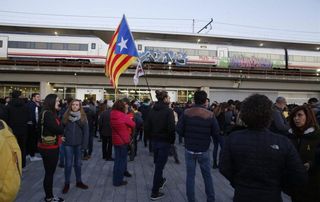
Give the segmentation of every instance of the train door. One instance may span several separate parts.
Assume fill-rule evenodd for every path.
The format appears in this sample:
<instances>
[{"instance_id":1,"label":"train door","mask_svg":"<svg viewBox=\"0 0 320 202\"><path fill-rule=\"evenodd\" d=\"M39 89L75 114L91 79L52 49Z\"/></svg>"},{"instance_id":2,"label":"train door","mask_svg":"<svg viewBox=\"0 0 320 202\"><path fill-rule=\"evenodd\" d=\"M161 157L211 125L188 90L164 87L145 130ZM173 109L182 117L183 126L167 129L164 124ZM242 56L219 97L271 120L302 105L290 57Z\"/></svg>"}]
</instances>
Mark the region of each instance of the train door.
<instances>
[{"instance_id":1,"label":"train door","mask_svg":"<svg viewBox=\"0 0 320 202\"><path fill-rule=\"evenodd\" d=\"M0 59L7 59L8 45L8 37L6 36L0 36Z\"/></svg>"},{"instance_id":2,"label":"train door","mask_svg":"<svg viewBox=\"0 0 320 202\"><path fill-rule=\"evenodd\" d=\"M219 47L218 46L217 51L218 58L227 58L228 56L228 49L225 47Z\"/></svg>"}]
</instances>

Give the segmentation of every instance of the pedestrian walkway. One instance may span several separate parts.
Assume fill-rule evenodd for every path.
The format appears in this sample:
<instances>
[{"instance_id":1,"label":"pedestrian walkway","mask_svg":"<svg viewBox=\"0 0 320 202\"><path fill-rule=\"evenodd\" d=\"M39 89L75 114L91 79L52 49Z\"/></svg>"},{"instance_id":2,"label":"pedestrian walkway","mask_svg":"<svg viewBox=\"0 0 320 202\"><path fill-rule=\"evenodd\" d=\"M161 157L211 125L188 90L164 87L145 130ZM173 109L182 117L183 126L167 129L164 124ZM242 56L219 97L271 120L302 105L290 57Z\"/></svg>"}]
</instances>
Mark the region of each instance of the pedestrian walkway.
<instances>
[{"instance_id":1,"label":"pedestrian walkway","mask_svg":"<svg viewBox=\"0 0 320 202\"><path fill-rule=\"evenodd\" d=\"M103 160L101 152L101 143L94 139L94 151L91 159L87 161L83 161L82 172L82 176L83 182L89 185L89 190L83 190L75 187L75 183L74 170L72 170L72 175L69 193L63 195L61 192L64 184L64 169L57 167L54 179L54 194L62 197L68 202L146 202L150 201L150 197L152 185L154 167L153 162L153 157L149 154L148 149L143 146L142 142L138 142L138 155L133 162L128 162L128 171L134 175L130 178L127 177L128 185L120 187L114 187L112 184L112 178L113 162ZM177 145L178 153L181 164L175 164L173 157L169 157L168 162L164 170L164 175L167 179L167 183L164 189L165 197L158 201L167 202L183 202L187 201L185 188L186 184L186 170L184 160L184 149L182 145ZM42 161L28 162L26 171L23 172L22 182L22 186L15 202L36 202L43 201L44 195L44 191L42 187L44 172ZM218 171L212 169L213 179L217 202L232 202L233 190L229 183ZM195 184L195 191L198 202L202 202L206 201L205 189L201 173L198 166ZM284 202L291 202L288 196L283 195Z\"/></svg>"}]
</instances>

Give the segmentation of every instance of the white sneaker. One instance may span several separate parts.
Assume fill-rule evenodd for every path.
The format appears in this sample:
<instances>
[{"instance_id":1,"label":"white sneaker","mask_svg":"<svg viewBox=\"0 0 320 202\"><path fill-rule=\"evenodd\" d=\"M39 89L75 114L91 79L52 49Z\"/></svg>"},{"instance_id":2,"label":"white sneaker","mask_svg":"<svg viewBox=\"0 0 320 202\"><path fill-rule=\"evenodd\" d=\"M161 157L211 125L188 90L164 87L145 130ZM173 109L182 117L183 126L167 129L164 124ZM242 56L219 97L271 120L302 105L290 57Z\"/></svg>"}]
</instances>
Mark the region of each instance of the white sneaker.
<instances>
[{"instance_id":1,"label":"white sneaker","mask_svg":"<svg viewBox=\"0 0 320 202\"><path fill-rule=\"evenodd\" d=\"M30 161L34 162L32 161L39 161L43 159L41 157L33 156L35 157L30 157Z\"/></svg>"}]
</instances>

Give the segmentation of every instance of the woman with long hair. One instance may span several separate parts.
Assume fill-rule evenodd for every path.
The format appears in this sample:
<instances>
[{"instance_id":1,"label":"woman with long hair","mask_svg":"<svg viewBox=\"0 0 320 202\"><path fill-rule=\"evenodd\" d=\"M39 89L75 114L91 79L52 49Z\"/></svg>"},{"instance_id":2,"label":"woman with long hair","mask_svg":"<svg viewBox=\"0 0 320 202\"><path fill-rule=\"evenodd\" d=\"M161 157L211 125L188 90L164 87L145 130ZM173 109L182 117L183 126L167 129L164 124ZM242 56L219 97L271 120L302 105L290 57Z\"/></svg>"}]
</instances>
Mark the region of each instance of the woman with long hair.
<instances>
[{"instance_id":1,"label":"woman with long hair","mask_svg":"<svg viewBox=\"0 0 320 202\"><path fill-rule=\"evenodd\" d=\"M303 188L296 189L290 194L293 202L313 202L320 201L320 169L319 165L320 143L320 132L319 127L317 124L315 116L311 109L306 105L302 105L304 106L299 106L293 109L289 117L290 128L289 133L290 133L289 137L292 141L295 146L306 169L308 173L309 179L307 186L303 186Z\"/></svg>"},{"instance_id":2,"label":"woman with long hair","mask_svg":"<svg viewBox=\"0 0 320 202\"><path fill-rule=\"evenodd\" d=\"M128 113L128 108L122 100L119 100L114 103L110 116L110 124L112 131L112 142L114 146L115 154L113 173L113 186L119 186L126 185L128 182L123 180L124 176L131 176L131 174L127 172L127 163L128 145L131 140L131 135L133 130L135 126L135 122L128 116L127 111Z\"/></svg>"},{"instance_id":3,"label":"woman with long hair","mask_svg":"<svg viewBox=\"0 0 320 202\"><path fill-rule=\"evenodd\" d=\"M57 111L59 108L59 99L56 94L50 94L46 96L43 105L43 107L40 118L40 130L41 138L38 144L39 151L42 157L45 170L45 175L43 183L43 186L46 194L45 199L46 202L61 202L65 201L61 198L53 196L53 178L56 168L59 156L59 144L61 144L61 136L63 133L63 128L60 123L60 121L57 116Z\"/></svg>"},{"instance_id":4,"label":"woman with long hair","mask_svg":"<svg viewBox=\"0 0 320 202\"><path fill-rule=\"evenodd\" d=\"M84 189L88 189L88 186L83 183L81 177L81 149L87 149L88 144L89 132L89 128L87 119L80 100L72 100L66 112L63 117L63 122L64 130L63 141L65 152L65 183L64 187L62 191L64 194L68 192L70 187L70 179L72 167L74 161L74 167L76 178L76 187Z\"/></svg>"},{"instance_id":5,"label":"woman with long hair","mask_svg":"<svg viewBox=\"0 0 320 202\"><path fill-rule=\"evenodd\" d=\"M154 154L154 158L155 168L153 182L153 186L151 196L151 200L157 200L164 197L164 193L158 191L163 188L166 183L166 178L163 177L163 170L166 164L168 158L170 145L175 143L175 123L173 110L169 108L170 101L170 97L166 91L162 91L156 90L156 97L158 101L150 111L146 123L145 128L145 132L152 140L152 146Z\"/></svg>"}]
</instances>

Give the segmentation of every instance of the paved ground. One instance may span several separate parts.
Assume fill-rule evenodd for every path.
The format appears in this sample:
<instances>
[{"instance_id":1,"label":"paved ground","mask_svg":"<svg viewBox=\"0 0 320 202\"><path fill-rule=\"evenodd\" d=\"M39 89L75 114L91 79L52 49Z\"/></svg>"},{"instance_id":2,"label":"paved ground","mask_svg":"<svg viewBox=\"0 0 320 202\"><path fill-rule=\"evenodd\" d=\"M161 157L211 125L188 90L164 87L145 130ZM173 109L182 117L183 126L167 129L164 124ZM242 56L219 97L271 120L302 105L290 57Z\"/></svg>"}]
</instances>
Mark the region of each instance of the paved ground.
<instances>
[{"instance_id":1,"label":"paved ground","mask_svg":"<svg viewBox=\"0 0 320 202\"><path fill-rule=\"evenodd\" d=\"M151 191L154 167L153 162L153 158L140 141L138 145L138 155L133 162L128 162L128 170L133 174L133 178L127 178L128 185L120 187L116 187L112 186L112 178L113 162L102 160L101 147L101 143L94 139L94 150L92 158L87 161L83 161L82 172L82 177L84 182L89 185L89 190L82 190L75 187L74 171L72 171L72 178L69 192L66 195L60 194L64 184L64 170L58 167L55 174L54 181L54 195L61 196L68 202L143 202L149 201ZM173 157L169 157L168 163L165 168L164 175L167 179L167 183L164 192L166 197L158 201L169 202L183 202L187 201L185 189L186 179L186 172L184 160L184 148L180 145L177 146L181 164L174 164ZM41 160L37 162L28 162L27 170L23 172L22 186L17 198L16 202L34 202L43 201L44 193L42 185L44 170ZM212 169L213 179L217 202L232 202L233 190L226 179L216 170ZM204 185L199 167L198 165L196 179L196 197L199 202L206 202ZM291 201L287 196L283 196L285 202Z\"/></svg>"}]
</instances>

